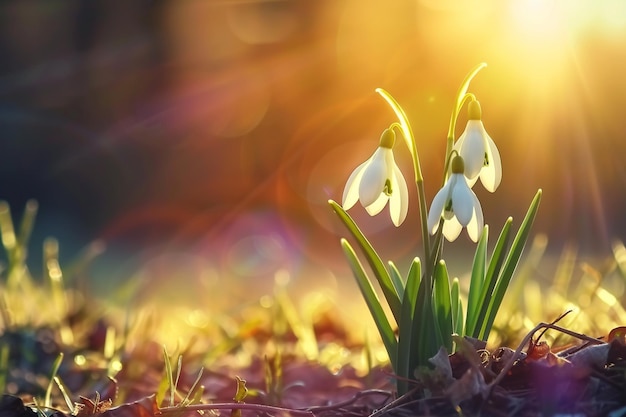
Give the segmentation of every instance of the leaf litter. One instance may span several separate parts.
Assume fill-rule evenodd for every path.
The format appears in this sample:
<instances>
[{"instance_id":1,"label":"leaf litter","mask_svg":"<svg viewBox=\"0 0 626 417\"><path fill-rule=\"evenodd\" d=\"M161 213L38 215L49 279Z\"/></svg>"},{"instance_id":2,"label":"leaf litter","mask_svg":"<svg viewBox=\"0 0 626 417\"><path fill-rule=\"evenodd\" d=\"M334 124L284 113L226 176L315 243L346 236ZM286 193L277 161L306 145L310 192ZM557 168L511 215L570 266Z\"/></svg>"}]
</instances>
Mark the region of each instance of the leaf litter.
<instances>
[{"instance_id":1,"label":"leaf litter","mask_svg":"<svg viewBox=\"0 0 626 417\"><path fill-rule=\"evenodd\" d=\"M48 284L39 285L31 278L24 262L28 234L20 232L9 249L3 236L9 264L2 272L0 308L2 323L0 341L0 417L44 417L251 416L377 417L412 416L602 416L617 417L626 415L626 327L616 327L605 337L591 336L550 323L541 323L527 333L516 349L503 346L488 351L483 341L455 337L456 353L449 354L443 350L429 361L431 366L416 370L408 394L398 397L393 394L393 376L388 365L374 359L372 343L353 341L350 330L336 312L328 311L304 325L283 293L278 293L271 315L262 310L235 320L219 321L217 333L200 334L171 355L153 337L158 334L159 319L147 313L148 320L131 322L103 315L95 300L64 285L54 244L48 245ZM594 292L606 304L607 296L597 278ZM546 330L559 334L550 344L541 338ZM129 327L144 329L131 339ZM356 365L355 356L366 362L366 367ZM562 344L560 335L567 335L572 341ZM622 314L612 299L611 311ZM212 341L208 346L198 342L199 338ZM126 323L120 331L113 323ZM335 361L320 360L329 354ZM22 221L26 228L32 220Z\"/></svg>"},{"instance_id":2,"label":"leaf litter","mask_svg":"<svg viewBox=\"0 0 626 417\"><path fill-rule=\"evenodd\" d=\"M19 386L17 392L4 395L0 402L0 416L39 416L60 417L79 416L126 417L207 415L212 416L388 416L457 416L461 415L504 416L508 415L525 416L553 415L568 416L620 416L626 414L626 327L617 327L605 338L597 338L575 333L551 323L542 323L526 335L516 350L504 346L488 352L483 342L468 338L455 338L456 352L450 355L442 349L431 361L432 367L416 370L410 393L394 399L391 381L393 377L387 367L378 367L361 376L351 365L344 366L337 372L294 353L282 353L278 365L276 358L256 357L244 368L237 369L227 363L205 371L189 370L202 361L202 357L180 357L175 367L162 356L163 348L149 341L124 355L122 369L113 379L100 372L90 372L61 364L54 378L58 386L64 385L69 393L81 392L70 407L61 407L60 395L56 394L48 405L36 400L44 391L43 376L34 371L20 374L19 361L10 364L6 382ZM548 329L577 337L578 342L559 348L552 348L535 336L539 331ZM48 351L48 361L38 358L45 363L55 362L61 351ZM268 375L275 377L272 393ZM33 389L39 379L41 388ZM165 390L158 388L164 382Z\"/></svg>"}]
</instances>

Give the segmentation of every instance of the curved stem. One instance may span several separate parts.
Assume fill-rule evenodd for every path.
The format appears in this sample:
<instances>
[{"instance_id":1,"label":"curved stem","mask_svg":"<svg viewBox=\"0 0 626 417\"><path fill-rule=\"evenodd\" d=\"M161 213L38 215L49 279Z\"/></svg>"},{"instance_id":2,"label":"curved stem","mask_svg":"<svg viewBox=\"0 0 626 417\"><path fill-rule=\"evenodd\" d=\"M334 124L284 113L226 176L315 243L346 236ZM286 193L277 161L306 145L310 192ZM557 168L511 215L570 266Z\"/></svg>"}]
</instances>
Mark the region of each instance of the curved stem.
<instances>
[{"instance_id":1,"label":"curved stem","mask_svg":"<svg viewBox=\"0 0 626 417\"><path fill-rule=\"evenodd\" d=\"M392 96L388 92L381 88L374 90L383 97L394 111L399 121L391 125L391 128L399 128L411 154L412 158L419 204L422 240L423 242L425 259L430 259L431 255L431 249L427 221L427 212L425 192L417 147L414 135L406 114L402 108ZM432 265L426 265L426 275L431 277L432 269Z\"/></svg>"},{"instance_id":2,"label":"curved stem","mask_svg":"<svg viewBox=\"0 0 626 417\"><path fill-rule=\"evenodd\" d=\"M476 100L475 94L471 93L465 93L461 98L457 97L456 106L453 110L451 117L447 139L449 143L454 141L455 134L456 124L457 119L460 112L465 103L469 100Z\"/></svg>"},{"instance_id":3,"label":"curved stem","mask_svg":"<svg viewBox=\"0 0 626 417\"><path fill-rule=\"evenodd\" d=\"M454 136L454 129L456 121L461 105L470 83L480 70L481 70L488 65L483 62L478 65L469 72L464 79L461 84L458 91L457 91L454 109L450 122L448 133L448 137Z\"/></svg>"},{"instance_id":4,"label":"curved stem","mask_svg":"<svg viewBox=\"0 0 626 417\"><path fill-rule=\"evenodd\" d=\"M446 165L448 164L450 157L450 153L454 145L456 122L460 111L467 99L475 99L474 95L467 92L470 83L480 70L481 70L488 65L483 62L478 65L468 73L462 82L457 92L452 113L451 115L447 137L446 154ZM444 171L443 180L444 184L447 177L447 171Z\"/></svg>"},{"instance_id":5,"label":"curved stem","mask_svg":"<svg viewBox=\"0 0 626 417\"><path fill-rule=\"evenodd\" d=\"M377 88L375 91L383 97L394 111L399 121L399 124L403 136L411 154L413 161L416 182L423 180L420 163L417 151L417 147L411 127L405 112L395 99L385 90L381 88ZM394 122L393 126L398 124Z\"/></svg>"}]
</instances>

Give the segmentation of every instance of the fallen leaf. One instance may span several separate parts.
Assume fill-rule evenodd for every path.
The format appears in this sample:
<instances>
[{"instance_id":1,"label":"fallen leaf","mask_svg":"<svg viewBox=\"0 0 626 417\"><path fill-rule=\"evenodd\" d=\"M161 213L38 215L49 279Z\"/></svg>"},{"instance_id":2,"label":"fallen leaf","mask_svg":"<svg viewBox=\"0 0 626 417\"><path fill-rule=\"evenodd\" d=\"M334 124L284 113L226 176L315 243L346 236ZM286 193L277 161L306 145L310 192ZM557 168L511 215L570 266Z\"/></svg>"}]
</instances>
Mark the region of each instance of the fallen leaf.
<instances>
[{"instance_id":1,"label":"fallen leaf","mask_svg":"<svg viewBox=\"0 0 626 417\"><path fill-rule=\"evenodd\" d=\"M567 360L573 364L579 366L598 369L603 368L606 364L609 351L611 345L607 343L602 343L604 344L588 346L572 354L567 356Z\"/></svg>"},{"instance_id":2,"label":"fallen leaf","mask_svg":"<svg viewBox=\"0 0 626 417\"><path fill-rule=\"evenodd\" d=\"M435 366L435 370L436 370L445 378L446 382L451 382L455 379L453 379L452 369L448 353L445 347L441 347L436 355L428 359L431 364Z\"/></svg>"},{"instance_id":3,"label":"fallen leaf","mask_svg":"<svg viewBox=\"0 0 626 417\"><path fill-rule=\"evenodd\" d=\"M608 342L610 342L614 340L619 340L622 344L626 344L626 326L621 326L613 329L609 332L608 338Z\"/></svg>"},{"instance_id":4,"label":"fallen leaf","mask_svg":"<svg viewBox=\"0 0 626 417\"><path fill-rule=\"evenodd\" d=\"M460 379L456 380L446 389L444 393L448 398L455 408L462 402L470 399L480 394L484 399L489 390L482 374L478 368L470 367Z\"/></svg>"}]
</instances>

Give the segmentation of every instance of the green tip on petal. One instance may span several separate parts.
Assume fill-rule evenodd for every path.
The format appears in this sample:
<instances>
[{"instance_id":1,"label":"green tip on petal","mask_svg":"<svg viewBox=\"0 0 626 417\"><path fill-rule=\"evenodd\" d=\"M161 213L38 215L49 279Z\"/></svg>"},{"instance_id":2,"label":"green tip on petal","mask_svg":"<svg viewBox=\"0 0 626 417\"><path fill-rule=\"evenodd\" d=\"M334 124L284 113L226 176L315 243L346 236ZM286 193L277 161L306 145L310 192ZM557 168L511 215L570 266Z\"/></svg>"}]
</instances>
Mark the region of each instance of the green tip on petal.
<instances>
[{"instance_id":1,"label":"green tip on petal","mask_svg":"<svg viewBox=\"0 0 626 417\"><path fill-rule=\"evenodd\" d=\"M395 133L392 129L387 128L383 132L380 139L379 146L385 148L392 149L395 143Z\"/></svg>"},{"instance_id":2,"label":"green tip on petal","mask_svg":"<svg viewBox=\"0 0 626 417\"><path fill-rule=\"evenodd\" d=\"M481 120L482 116L482 112L480 104L478 100L471 100L468 105L468 119L471 120Z\"/></svg>"},{"instance_id":3,"label":"green tip on petal","mask_svg":"<svg viewBox=\"0 0 626 417\"><path fill-rule=\"evenodd\" d=\"M463 174L465 169L464 165L464 161L462 157L457 155L452 159L451 164L451 172L454 174Z\"/></svg>"}]
</instances>

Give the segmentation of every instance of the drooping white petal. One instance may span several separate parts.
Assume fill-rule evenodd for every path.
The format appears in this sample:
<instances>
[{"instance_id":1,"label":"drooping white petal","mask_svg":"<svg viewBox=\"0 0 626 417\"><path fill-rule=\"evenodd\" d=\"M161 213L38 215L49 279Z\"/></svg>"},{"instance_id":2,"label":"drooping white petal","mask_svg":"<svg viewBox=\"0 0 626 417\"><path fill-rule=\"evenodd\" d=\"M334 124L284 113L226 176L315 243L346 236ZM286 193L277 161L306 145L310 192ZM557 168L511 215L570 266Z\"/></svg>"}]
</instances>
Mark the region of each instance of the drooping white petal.
<instances>
[{"instance_id":1,"label":"drooping white petal","mask_svg":"<svg viewBox=\"0 0 626 417\"><path fill-rule=\"evenodd\" d=\"M359 197L359 185L361 181L365 167L369 164L370 160L369 158L368 160L361 164L353 171L348 179L344 188L342 200L342 207L346 210L350 209L358 201Z\"/></svg>"},{"instance_id":2,"label":"drooping white petal","mask_svg":"<svg viewBox=\"0 0 626 417\"><path fill-rule=\"evenodd\" d=\"M481 182L486 189L491 192L495 192L501 182L502 174L502 169L500 155L495 143L485 131L487 146L487 156L489 164L483 168L480 174L480 178Z\"/></svg>"},{"instance_id":3,"label":"drooping white petal","mask_svg":"<svg viewBox=\"0 0 626 417\"><path fill-rule=\"evenodd\" d=\"M450 191L451 179L449 179L443 187L439 191L435 196L432 202L428 215L427 223L428 229L432 235L434 234L438 228L439 222L444 210L446 204L450 197Z\"/></svg>"},{"instance_id":4,"label":"drooping white petal","mask_svg":"<svg viewBox=\"0 0 626 417\"><path fill-rule=\"evenodd\" d=\"M484 220L481 206L479 201L476 195L472 191L473 203L473 214L471 220L467 226L468 235L472 241L477 242L483 230L484 224Z\"/></svg>"},{"instance_id":5,"label":"drooping white petal","mask_svg":"<svg viewBox=\"0 0 626 417\"><path fill-rule=\"evenodd\" d=\"M380 193L378 198L371 204L370 205L365 207L366 210L370 216L372 216L376 215L382 211L386 205L390 197L383 193Z\"/></svg>"},{"instance_id":6,"label":"drooping white petal","mask_svg":"<svg viewBox=\"0 0 626 417\"><path fill-rule=\"evenodd\" d=\"M464 133L466 132L463 132L459 138L457 140L453 147L453 149L460 153L460 149L464 146L463 145L466 135Z\"/></svg>"},{"instance_id":7,"label":"drooping white petal","mask_svg":"<svg viewBox=\"0 0 626 417\"><path fill-rule=\"evenodd\" d=\"M370 163L365 168L359 186L359 200L364 207L367 207L373 204L377 200L384 189L385 183L389 177L387 177L388 172L387 165L387 152L391 152L391 149L379 147L374 153L370 159Z\"/></svg>"},{"instance_id":8,"label":"drooping white petal","mask_svg":"<svg viewBox=\"0 0 626 417\"><path fill-rule=\"evenodd\" d=\"M461 226L467 226L472 217L474 200L472 198L474 194L469 187L462 174L453 174L451 175L459 177L456 181L453 189L452 190L452 209Z\"/></svg>"},{"instance_id":9,"label":"drooping white petal","mask_svg":"<svg viewBox=\"0 0 626 417\"><path fill-rule=\"evenodd\" d=\"M460 234L462 230L462 226L459 222L456 217L449 220L444 222L443 229L443 235L448 241L452 242L457 239Z\"/></svg>"},{"instance_id":10,"label":"drooping white petal","mask_svg":"<svg viewBox=\"0 0 626 417\"><path fill-rule=\"evenodd\" d=\"M390 198L390 213L392 221L396 227L400 226L406 218L408 211L408 188L405 180L399 168L394 161L394 174L392 178L392 182L393 192Z\"/></svg>"},{"instance_id":11,"label":"drooping white petal","mask_svg":"<svg viewBox=\"0 0 626 417\"><path fill-rule=\"evenodd\" d=\"M472 178L471 179L466 177L467 183L470 188L474 188L473 187L478 180L480 175L479 176Z\"/></svg>"},{"instance_id":12,"label":"drooping white petal","mask_svg":"<svg viewBox=\"0 0 626 417\"><path fill-rule=\"evenodd\" d=\"M465 164L465 176L470 179L474 179L479 175L484 164L485 148L485 142L483 134L486 134L481 120L468 120L466 127L458 141L458 152L463 159Z\"/></svg>"}]
</instances>

